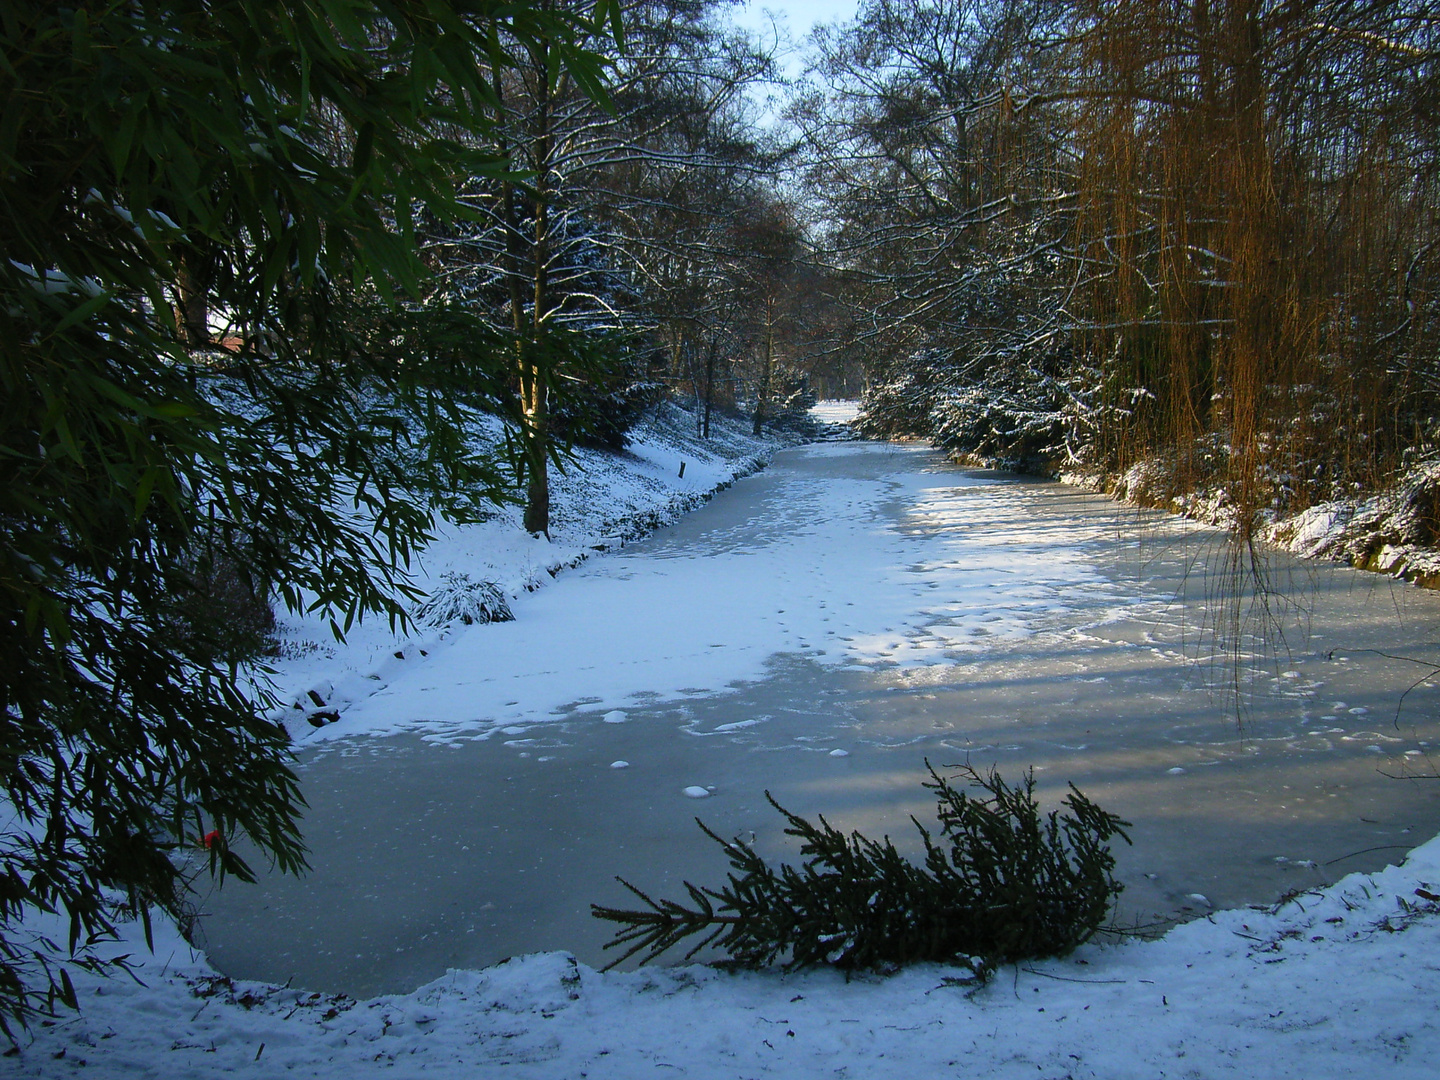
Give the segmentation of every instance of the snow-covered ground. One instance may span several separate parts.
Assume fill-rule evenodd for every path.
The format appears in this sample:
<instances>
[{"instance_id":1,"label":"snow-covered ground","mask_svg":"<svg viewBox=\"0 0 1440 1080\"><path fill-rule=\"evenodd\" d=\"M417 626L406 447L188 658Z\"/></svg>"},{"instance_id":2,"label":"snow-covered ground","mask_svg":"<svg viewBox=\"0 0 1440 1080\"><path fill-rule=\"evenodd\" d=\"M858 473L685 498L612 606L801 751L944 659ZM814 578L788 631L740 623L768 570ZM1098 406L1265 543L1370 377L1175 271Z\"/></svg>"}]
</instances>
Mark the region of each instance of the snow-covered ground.
<instances>
[{"instance_id":1,"label":"snow-covered ground","mask_svg":"<svg viewBox=\"0 0 1440 1080\"><path fill-rule=\"evenodd\" d=\"M523 957L482 971L454 971L411 994L360 1001L221 978L168 927L158 933L154 958L144 955L139 981L80 979L81 1014L33 1028L0 1063L0 1076L71 1077L369 1076L510 1077L555 1080L676 1076L730 1080L751 1077L930 1078L1279 1078L1434 1077L1440 1048L1440 911L1439 838L1413 852L1403 867L1345 879L1323 892L1301 895L1273 912L1230 910L1174 929L1162 941L1087 945L1070 958L1005 969L983 989L955 984L962 971L923 965L890 977L842 978L834 972L729 974L696 966L601 974L560 952Z\"/></svg>"},{"instance_id":2,"label":"snow-covered ground","mask_svg":"<svg viewBox=\"0 0 1440 1080\"><path fill-rule=\"evenodd\" d=\"M521 527L521 507L499 507L487 521L462 526L446 525L410 568L411 582L434 598L442 595L463 606L466 591L489 584L510 603L543 589L555 577L600 553L614 550L704 504L717 491L761 468L783 441L749 435L749 421L715 414L709 441L697 437L693 414L669 403L648 415L630 434L630 444L623 454L578 448L571 464L551 474L551 525L549 537L531 535ZM327 622L317 616L285 615L279 629L282 656L268 661L270 683L283 704L279 715L297 741L356 734L349 711L385 689L420 659L453 639L464 626L426 619L422 602L410 634L397 639L384 619L370 618L351 628L343 643L335 640Z\"/></svg>"},{"instance_id":3,"label":"snow-covered ground","mask_svg":"<svg viewBox=\"0 0 1440 1080\"><path fill-rule=\"evenodd\" d=\"M111 951L131 953L139 979L76 977L82 1012L35 1025L0 1062L0 1076L198 1077L221 1076L513 1076L552 1080L585 1077L940 1077L1431 1077L1440 1055L1440 843L1440 837L1412 852L1402 867L1347 878L1269 910L1228 910L1174 929L1161 941L1095 941L1070 958L1005 969L985 988L960 985L961 971L926 965L889 977L842 978L833 972L728 974L700 966L601 974L563 953L538 954L479 971L457 970L410 994L356 1001L303 988L234 982L219 975L169 926L158 926L153 957L136 931ZM618 460L597 455L560 484L553 541L533 540L505 519L445 534L419 571L435 582L448 572L494 582L516 605L518 617L567 591L551 586L525 597L527 587L637 531L637 519L662 520L697 502L771 449L730 429L713 455L686 435L682 413L638 433L632 454ZM279 669L296 733L312 741L429 722L402 709L412 690L466 668L464 632L436 629L403 642L368 624L341 646L326 642L318 628L297 622L287 630L291 656ZM320 708L310 691L339 719L315 729L304 718ZM693 675L679 659L665 683ZM1014 554L1023 536L996 545ZM555 704L545 697L530 710L541 714ZM854 634L843 654L868 644ZM591 709L614 707L602 692ZM450 723L429 730L453 738Z\"/></svg>"}]
</instances>

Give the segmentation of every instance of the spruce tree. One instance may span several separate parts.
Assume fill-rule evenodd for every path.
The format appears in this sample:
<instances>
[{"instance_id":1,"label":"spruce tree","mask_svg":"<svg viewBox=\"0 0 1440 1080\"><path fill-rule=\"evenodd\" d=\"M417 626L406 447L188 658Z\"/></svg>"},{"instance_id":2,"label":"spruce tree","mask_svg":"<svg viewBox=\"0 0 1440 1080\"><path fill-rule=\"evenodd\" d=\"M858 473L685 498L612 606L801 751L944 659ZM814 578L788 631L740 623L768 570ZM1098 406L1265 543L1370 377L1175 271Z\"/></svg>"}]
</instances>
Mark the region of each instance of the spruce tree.
<instances>
[{"instance_id":1,"label":"spruce tree","mask_svg":"<svg viewBox=\"0 0 1440 1080\"><path fill-rule=\"evenodd\" d=\"M1098 807L1071 784L1064 808L1042 816L1035 798L1033 770L1012 788L993 770L983 775L966 766L960 772L961 787L926 763L931 777L925 784L937 797L938 838L916 821L926 854L922 866L907 860L887 837L876 842L857 833L847 836L820 817L817 825L768 800L789 822L784 832L801 840L802 864L771 866L743 839L724 840L699 821L700 828L726 852L733 870L718 890L685 882L690 904L655 898L620 879L646 906L629 910L592 905L592 915L621 925L607 948L624 949L612 966L640 953L646 963L682 942L697 938L685 956L689 960L711 945L727 953L727 964L750 969L778 964L788 969L828 965L843 969L887 969L919 962L958 963L983 980L999 964L1070 953L1101 929L1123 887L1113 876L1115 861L1108 842L1116 836L1128 842L1129 823Z\"/></svg>"}]
</instances>

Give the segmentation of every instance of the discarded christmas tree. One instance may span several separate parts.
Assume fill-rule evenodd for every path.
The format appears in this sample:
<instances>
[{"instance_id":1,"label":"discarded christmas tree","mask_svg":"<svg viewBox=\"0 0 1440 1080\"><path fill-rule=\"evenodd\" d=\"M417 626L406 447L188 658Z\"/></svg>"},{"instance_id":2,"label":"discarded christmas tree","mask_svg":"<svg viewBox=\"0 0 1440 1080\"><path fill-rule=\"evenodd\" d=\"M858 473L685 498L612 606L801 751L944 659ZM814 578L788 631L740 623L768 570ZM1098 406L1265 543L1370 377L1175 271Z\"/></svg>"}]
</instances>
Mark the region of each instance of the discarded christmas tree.
<instances>
[{"instance_id":1,"label":"discarded christmas tree","mask_svg":"<svg viewBox=\"0 0 1440 1080\"><path fill-rule=\"evenodd\" d=\"M726 886L716 890L684 882L691 905L651 897L622 878L621 882L646 904L642 910L625 910L592 905L592 915L622 925L606 947L624 950L611 966L640 953L646 963L682 942L697 938L685 960L712 944L727 954L730 966L753 968L779 963L787 969L829 965L844 969L885 969L916 962L957 963L985 979L998 964L1070 953L1100 930L1123 886L1113 878L1115 859L1108 842L1116 835L1128 843L1128 823L1096 806L1072 784L1061 811L1042 816L1035 799L1033 771L1012 788L993 770L984 776L967 766L954 778L942 776L927 762L931 779L923 785L937 794L938 838L916 820L926 853L923 866L908 861L887 838L875 842L855 832L847 837L821 817L816 825L784 809L767 793L767 799L790 823L785 832L801 840L802 865L771 867L744 840L724 840L696 819L702 830L723 848L733 867ZM980 798L966 793L965 787L981 789Z\"/></svg>"}]
</instances>

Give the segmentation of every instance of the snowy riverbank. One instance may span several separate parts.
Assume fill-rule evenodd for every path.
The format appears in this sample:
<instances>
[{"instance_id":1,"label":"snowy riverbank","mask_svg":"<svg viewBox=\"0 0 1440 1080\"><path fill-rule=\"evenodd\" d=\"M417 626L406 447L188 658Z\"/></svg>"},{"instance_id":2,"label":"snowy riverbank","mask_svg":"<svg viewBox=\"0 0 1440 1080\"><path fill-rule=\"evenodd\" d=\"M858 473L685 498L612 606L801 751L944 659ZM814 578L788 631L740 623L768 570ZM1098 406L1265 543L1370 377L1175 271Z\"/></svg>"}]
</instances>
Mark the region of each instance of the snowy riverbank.
<instances>
[{"instance_id":1,"label":"snowy riverbank","mask_svg":"<svg viewBox=\"0 0 1440 1080\"><path fill-rule=\"evenodd\" d=\"M1439 838L1413 852L1403 867L1347 878L1326 890L1303 894L1273 911L1231 910L1176 928L1160 941L1087 945L1070 958L1007 969L978 991L952 984L963 973L931 965L847 982L833 972L727 974L699 966L600 974L560 952L524 957L481 971L454 971L415 992L358 1002L298 989L233 982L219 976L168 927L160 927L153 958L137 940L122 945L138 958L141 981L77 979L82 1014L32 1029L0 1063L0 1076L71 1077L363 1076L510 1077L555 1080L680 1076L726 1080L763 1076L914 1080L918 1077L1135 1078L1432 1077L1440 1044L1440 911Z\"/></svg>"},{"instance_id":2,"label":"snowy riverbank","mask_svg":"<svg viewBox=\"0 0 1440 1080\"><path fill-rule=\"evenodd\" d=\"M1321 502L1291 516L1278 517L1269 511L1255 538L1299 558L1341 562L1360 569L1389 575L1428 588L1440 588L1440 548L1437 544L1435 501L1440 490L1440 462L1426 459L1398 479L1393 486L1372 494ZM1122 475L1106 476L1094 471L1060 471L1061 482L1143 507L1154 508L1223 528L1234 527L1233 508L1218 489L1201 490L1178 496L1165 496L1169 481L1166 465L1158 460L1139 461Z\"/></svg>"},{"instance_id":3,"label":"snowy riverbank","mask_svg":"<svg viewBox=\"0 0 1440 1080\"><path fill-rule=\"evenodd\" d=\"M312 616L283 615L279 628L280 657L267 660L273 689L283 704L278 714L297 743L356 734L346 722L346 710L387 687L393 678L463 627L456 612L474 611L490 597L500 596L507 607L596 554L615 550L697 508L739 478L761 469L786 439L749 434L750 420L714 414L709 440L698 437L693 414L673 404L661 404L630 431L630 446L621 454L577 447L573 462L551 473L551 535L535 536L521 528L521 507L498 507L487 521L461 526L445 525L411 568L412 582L432 598L415 606L416 619L410 633L397 638L383 619L371 618L352 628L343 643L335 640L326 620Z\"/></svg>"}]
</instances>

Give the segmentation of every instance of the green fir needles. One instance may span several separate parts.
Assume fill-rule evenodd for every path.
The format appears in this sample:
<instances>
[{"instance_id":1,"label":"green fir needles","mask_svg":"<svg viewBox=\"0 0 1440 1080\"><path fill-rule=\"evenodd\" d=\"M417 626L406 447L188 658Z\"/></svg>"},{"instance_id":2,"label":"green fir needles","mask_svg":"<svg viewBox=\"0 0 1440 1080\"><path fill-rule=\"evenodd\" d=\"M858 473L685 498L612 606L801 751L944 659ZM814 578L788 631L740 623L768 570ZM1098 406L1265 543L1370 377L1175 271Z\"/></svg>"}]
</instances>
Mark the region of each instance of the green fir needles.
<instances>
[{"instance_id":1,"label":"green fir needles","mask_svg":"<svg viewBox=\"0 0 1440 1080\"><path fill-rule=\"evenodd\" d=\"M923 866L907 861L887 838L877 842L855 832L847 837L820 816L818 826L784 809L767 793L767 799L790 823L785 832L802 840L802 865L771 867L741 839L724 840L696 819L702 830L723 848L733 866L726 885L717 890L684 883L691 904L654 899L625 880L619 880L646 904L640 911L591 906L593 916L621 924L607 948L625 949L611 967L639 953L646 963L683 941L699 939L685 955L687 961L711 944L726 952L729 966L755 968L781 963L786 969L830 965L843 969L885 969L916 962L957 963L984 979L1001 963L1068 954L1099 931L1123 886L1113 878L1115 860L1108 843L1115 835L1129 843L1128 823L1098 807L1071 784L1064 810L1042 816L1035 799L1033 770L1012 788L992 769L986 776L965 765L954 778L940 775L927 761L931 779L923 785L936 794L939 838L915 821L926 851Z\"/></svg>"}]
</instances>

